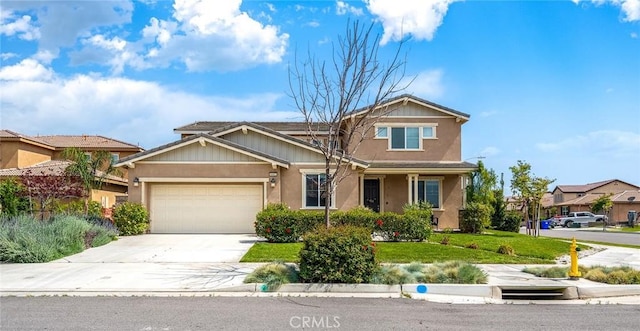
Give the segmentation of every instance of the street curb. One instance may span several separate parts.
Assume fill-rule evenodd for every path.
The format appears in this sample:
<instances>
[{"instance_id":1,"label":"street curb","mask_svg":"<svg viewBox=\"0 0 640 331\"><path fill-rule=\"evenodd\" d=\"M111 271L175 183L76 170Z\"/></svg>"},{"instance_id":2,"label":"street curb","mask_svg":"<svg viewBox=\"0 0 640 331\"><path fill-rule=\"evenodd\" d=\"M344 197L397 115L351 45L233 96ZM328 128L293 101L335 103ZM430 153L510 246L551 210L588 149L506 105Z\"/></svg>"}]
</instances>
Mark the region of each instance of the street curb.
<instances>
[{"instance_id":1,"label":"street curb","mask_svg":"<svg viewBox=\"0 0 640 331\"><path fill-rule=\"evenodd\" d=\"M500 299L502 296L502 291L498 286L492 285L460 284L404 284L402 287L402 292L410 294L432 294L457 296L480 297L496 299Z\"/></svg>"},{"instance_id":2,"label":"street curb","mask_svg":"<svg viewBox=\"0 0 640 331\"><path fill-rule=\"evenodd\" d=\"M577 289L578 295L580 299L605 298L611 297L632 296L636 296L640 295L640 285L608 285L604 286L598 286L578 287Z\"/></svg>"},{"instance_id":3,"label":"street curb","mask_svg":"<svg viewBox=\"0 0 640 331\"><path fill-rule=\"evenodd\" d=\"M315 284L293 283L283 285L274 292L287 293L293 292L298 293L315 293L319 292L340 293L397 293L399 296L402 290L400 285L367 284Z\"/></svg>"}]
</instances>

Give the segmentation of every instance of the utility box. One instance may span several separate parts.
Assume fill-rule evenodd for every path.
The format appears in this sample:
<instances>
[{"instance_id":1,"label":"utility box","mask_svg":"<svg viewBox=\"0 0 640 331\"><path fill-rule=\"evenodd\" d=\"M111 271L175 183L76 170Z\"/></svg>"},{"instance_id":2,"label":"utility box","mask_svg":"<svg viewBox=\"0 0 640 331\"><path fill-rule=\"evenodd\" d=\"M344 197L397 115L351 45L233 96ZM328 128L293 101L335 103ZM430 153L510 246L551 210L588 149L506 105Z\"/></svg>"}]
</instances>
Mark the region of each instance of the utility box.
<instances>
[{"instance_id":1,"label":"utility box","mask_svg":"<svg viewBox=\"0 0 640 331\"><path fill-rule=\"evenodd\" d=\"M629 211L628 212L628 216L627 214L628 220L628 224L630 227L634 227L635 226L635 222L637 217L637 212L633 210Z\"/></svg>"}]
</instances>

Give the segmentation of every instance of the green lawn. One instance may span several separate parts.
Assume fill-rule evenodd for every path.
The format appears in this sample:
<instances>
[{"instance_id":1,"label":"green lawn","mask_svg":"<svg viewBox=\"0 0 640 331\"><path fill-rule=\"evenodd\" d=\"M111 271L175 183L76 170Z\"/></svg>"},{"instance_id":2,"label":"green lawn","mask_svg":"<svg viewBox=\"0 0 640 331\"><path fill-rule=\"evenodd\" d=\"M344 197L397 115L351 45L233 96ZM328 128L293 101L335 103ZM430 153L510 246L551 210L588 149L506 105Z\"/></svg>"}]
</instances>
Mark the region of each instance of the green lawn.
<instances>
[{"instance_id":1,"label":"green lawn","mask_svg":"<svg viewBox=\"0 0 640 331\"><path fill-rule=\"evenodd\" d=\"M640 232L640 226L636 226L632 228L630 227L624 227L619 231L626 232Z\"/></svg>"},{"instance_id":2,"label":"green lawn","mask_svg":"<svg viewBox=\"0 0 640 331\"><path fill-rule=\"evenodd\" d=\"M569 243L561 240L549 238L535 238L520 234L496 231L491 231L486 234L478 235L454 233L448 235L450 239L448 246L439 244L444 234L435 234L431 237L429 242L418 243L414 242L377 242L379 261L385 263L407 263L418 261L425 263L453 260L459 260L474 263L517 264L533 264L554 263L556 257L569 253ZM298 252L302 247L302 243L273 244L260 242L254 245L241 260L241 262L271 262L275 261L298 262ZM514 249L516 256L511 256L495 253L501 244L511 245ZM478 245L478 249L463 248L468 244L473 242Z\"/></svg>"}]
</instances>

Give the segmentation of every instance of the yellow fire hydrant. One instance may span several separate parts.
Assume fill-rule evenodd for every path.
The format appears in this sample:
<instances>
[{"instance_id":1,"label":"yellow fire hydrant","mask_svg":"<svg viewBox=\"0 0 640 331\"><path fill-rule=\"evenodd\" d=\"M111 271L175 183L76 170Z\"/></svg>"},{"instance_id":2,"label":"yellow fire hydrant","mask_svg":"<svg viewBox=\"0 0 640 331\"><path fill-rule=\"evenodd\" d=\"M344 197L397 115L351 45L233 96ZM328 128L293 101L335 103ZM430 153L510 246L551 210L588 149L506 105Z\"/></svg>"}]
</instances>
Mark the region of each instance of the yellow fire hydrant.
<instances>
[{"instance_id":1,"label":"yellow fire hydrant","mask_svg":"<svg viewBox=\"0 0 640 331\"><path fill-rule=\"evenodd\" d=\"M575 237L574 237L571 244L570 248L571 268L570 266L569 277L570 279L575 280L581 277L581 273L578 269L578 256L577 251L578 251Z\"/></svg>"}]
</instances>

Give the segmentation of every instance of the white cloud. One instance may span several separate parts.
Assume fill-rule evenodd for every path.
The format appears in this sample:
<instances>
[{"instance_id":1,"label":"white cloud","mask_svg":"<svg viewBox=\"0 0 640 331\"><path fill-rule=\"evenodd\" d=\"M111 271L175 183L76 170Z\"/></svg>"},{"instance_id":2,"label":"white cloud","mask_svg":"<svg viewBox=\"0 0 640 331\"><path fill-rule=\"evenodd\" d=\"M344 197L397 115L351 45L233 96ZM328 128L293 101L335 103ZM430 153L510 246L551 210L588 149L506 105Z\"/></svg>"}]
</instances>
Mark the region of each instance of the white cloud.
<instances>
[{"instance_id":1,"label":"white cloud","mask_svg":"<svg viewBox=\"0 0 640 331\"><path fill-rule=\"evenodd\" d=\"M551 153L562 153L580 151L586 156L609 156L623 160L626 158L631 159L640 153L640 134L632 132L609 130L601 130L587 133L583 135L570 136L558 141L547 143L539 143L535 145L540 151Z\"/></svg>"},{"instance_id":2,"label":"white cloud","mask_svg":"<svg viewBox=\"0 0 640 331\"><path fill-rule=\"evenodd\" d=\"M187 0L176 0L173 7L175 11L173 15L176 26L174 34L165 35L173 29L169 24L154 18L150 19L150 25L145 28L147 38L155 33L158 44L153 53L152 63L165 66L176 60L185 64L189 71L227 71L236 70L263 64L271 64L281 62L286 50L289 35L285 33L279 33L278 28L272 25L264 25L253 19L245 12L240 11L241 0L217 1Z\"/></svg>"},{"instance_id":3,"label":"white cloud","mask_svg":"<svg viewBox=\"0 0 640 331\"><path fill-rule=\"evenodd\" d=\"M440 98L444 93L444 87L442 82L443 70L439 69L432 70L426 70L421 72L414 77L405 77L401 82L400 86L412 83L407 87L406 92L421 97L429 99L430 98Z\"/></svg>"},{"instance_id":4,"label":"white cloud","mask_svg":"<svg viewBox=\"0 0 640 331\"><path fill-rule=\"evenodd\" d=\"M76 45L78 38L90 36L94 30L103 27L112 27L131 22L131 17L133 10L133 3L129 0L111 0L109 1L7 1L3 2L1 29L2 34L18 34L20 38L30 40L37 40L39 51L48 51L50 56L57 57L60 48ZM9 23L5 22L16 17L20 17Z\"/></svg>"},{"instance_id":5,"label":"white cloud","mask_svg":"<svg viewBox=\"0 0 640 331\"><path fill-rule=\"evenodd\" d=\"M640 21L640 0L591 0L589 1L595 5L598 6L605 4L609 4L618 7L620 7L621 11L624 15L623 21L632 22L636 21ZM584 1L580 0L572 0L576 5ZM589 0L586 0L587 3Z\"/></svg>"},{"instance_id":6,"label":"white cloud","mask_svg":"<svg viewBox=\"0 0 640 331\"><path fill-rule=\"evenodd\" d=\"M305 24L306 25L311 27L316 28L320 26L320 23L318 21L312 20Z\"/></svg>"},{"instance_id":7,"label":"white cloud","mask_svg":"<svg viewBox=\"0 0 640 331\"><path fill-rule=\"evenodd\" d=\"M484 148L479 154L480 156L485 157L489 157L497 155L501 152L500 151L497 147L491 146Z\"/></svg>"},{"instance_id":8,"label":"white cloud","mask_svg":"<svg viewBox=\"0 0 640 331\"><path fill-rule=\"evenodd\" d=\"M15 35L21 39L31 41L40 38L40 32L38 28L32 24L32 16L26 15L15 17L11 17L11 14L7 12L7 13L2 15L0 21L0 35L5 34L3 35L11 36ZM7 22L12 19L13 18L12 22Z\"/></svg>"},{"instance_id":9,"label":"white cloud","mask_svg":"<svg viewBox=\"0 0 640 331\"><path fill-rule=\"evenodd\" d=\"M636 39L638 38L638 34L634 32L633 31L630 35L631 38Z\"/></svg>"},{"instance_id":10,"label":"white cloud","mask_svg":"<svg viewBox=\"0 0 640 331\"><path fill-rule=\"evenodd\" d=\"M608 88L604 91L607 93L611 93L615 90L612 88Z\"/></svg>"},{"instance_id":11,"label":"white cloud","mask_svg":"<svg viewBox=\"0 0 640 331\"><path fill-rule=\"evenodd\" d=\"M343 1L336 1L336 14L338 15L342 15L351 14L357 16L363 15L363 11L362 8L358 8L354 6L352 6Z\"/></svg>"},{"instance_id":12,"label":"white cloud","mask_svg":"<svg viewBox=\"0 0 640 331\"><path fill-rule=\"evenodd\" d=\"M441 24L450 4L458 0L436 0L426 1L404 0L365 0L367 7L371 13L377 17L382 23L384 31L381 41L382 46L391 40L396 41L400 40L407 35L410 35L417 40L432 40L436 30Z\"/></svg>"},{"instance_id":13,"label":"white cloud","mask_svg":"<svg viewBox=\"0 0 640 331\"><path fill-rule=\"evenodd\" d=\"M26 80L33 81L50 81L53 77L53 72L51 69L47 68L34 59L25 59L15 65L0 67L0 81L22 81ZM6 96L7 91L3 91L3 100ZM6 111L3 104L3 119Z\"/></svg>"},{"instance_id":14,"label":"white cloud","mask_svg":"<svg viewBox=\"0 0 640 331\"><path fill-rule=\"evenodd\" d=\"M18 56L18 54L9 52L5 53L1 53L0 55L0 59L2 59L4 61Z\"/></svg>"},{"instance_id":15,"label":"white cloud","mask_svg":"<svg viewBox=\"0 0 640 331\"><path fill-rule=\"evenodd\" d=\"M203 96L177 90L151 82L120 78L108 78L80 75L66 79L58 78L48 81L38 81L25 76L9 81L0 81L0 88L3 92L2 103L2 124L4 128L27 134L101 134L133 143L139 143L147 149L180 138L172 132L173 128L199 120L284 120L299 115L295 112L273 112L274 104L282 95L269 93L234 97L216 96Z\"/></svg>"}]
</instances>

